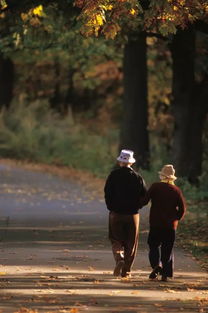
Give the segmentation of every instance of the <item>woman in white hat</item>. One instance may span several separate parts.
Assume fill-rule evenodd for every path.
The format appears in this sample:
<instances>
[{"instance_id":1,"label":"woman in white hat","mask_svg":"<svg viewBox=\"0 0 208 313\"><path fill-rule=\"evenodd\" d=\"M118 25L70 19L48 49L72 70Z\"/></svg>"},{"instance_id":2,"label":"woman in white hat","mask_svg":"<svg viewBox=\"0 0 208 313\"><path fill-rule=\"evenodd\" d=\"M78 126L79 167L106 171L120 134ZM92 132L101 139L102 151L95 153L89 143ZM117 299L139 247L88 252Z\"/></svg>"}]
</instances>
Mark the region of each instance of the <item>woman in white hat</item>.
<instances>
[{"instance_id":1,"label":"woman in white hat","mask_svg":"<svg viewBox=\"0 0 208 313\"><path fill-rule=\"evenodd\" d=\"M149 249L149 259L152 269L153 269L149 276L150 279L155 279L160 273L162 276L162 280L166 282L168 277L173 277L173 248L175 240L175 235L179 220L183 217L186 209L185 205L185 201L181 191L174 183L177 178L175 175L175 170L172 164L166 164L159 173L160 181L152 184L145 197L143 203L143 205L147 204L151 199L150 218L149 216L150 228L148 239Z\"/></svg>"},{"instance_id":2,"label":"woman in white hat","mask_svg":"<svg viewBox=\"0 0 208 313\"><path fill-rule=\"evenodd\" d=\"M120 167L111 172L106 181L105 188L104 187L106 205L109 211L109 238L112 245L112 249L116 264L113 275L125 277L130 276L131 268L133 264L137 249L138 241L139 219L138 211L141 198L145 196L146 190L143 178L130 167L135 161L132 150L122 150L117 160Z\"/></svg>"}]
</instances>

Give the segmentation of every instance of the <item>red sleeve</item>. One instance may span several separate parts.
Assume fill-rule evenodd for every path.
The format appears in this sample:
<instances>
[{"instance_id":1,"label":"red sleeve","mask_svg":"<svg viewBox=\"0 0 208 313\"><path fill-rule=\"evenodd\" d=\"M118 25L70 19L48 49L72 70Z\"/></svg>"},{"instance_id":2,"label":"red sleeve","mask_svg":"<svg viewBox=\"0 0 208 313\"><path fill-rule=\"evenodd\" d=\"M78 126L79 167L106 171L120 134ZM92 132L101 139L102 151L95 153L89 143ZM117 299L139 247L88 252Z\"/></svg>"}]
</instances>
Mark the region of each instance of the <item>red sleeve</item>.
<instances>
[{"instance_id":1,"label":"red sleeve","mask_svg":"<svg viewBox=\"0 0 208 313\"><path fill-rule=\"evenodd\" d=\"M182 219L185 214L186 210L186 204L185 199L180 189L178 191L179 198L178 196L178 210L177 214L178 220Z\"/></svg>"},{"instance_id":2,"label":"red sleeve","mask_svg":"<svg viewBox=\"0 0 208 313\"><path fill-rule=\"evenodd\" d=\"M152 188L153 190L153 185L151 185L151 186L146 193L146 194L145 196L141 198L140 203L140 207L142 207L147 204L149 204L147 203L151 200Z\"/></svg>"}]
</instances>

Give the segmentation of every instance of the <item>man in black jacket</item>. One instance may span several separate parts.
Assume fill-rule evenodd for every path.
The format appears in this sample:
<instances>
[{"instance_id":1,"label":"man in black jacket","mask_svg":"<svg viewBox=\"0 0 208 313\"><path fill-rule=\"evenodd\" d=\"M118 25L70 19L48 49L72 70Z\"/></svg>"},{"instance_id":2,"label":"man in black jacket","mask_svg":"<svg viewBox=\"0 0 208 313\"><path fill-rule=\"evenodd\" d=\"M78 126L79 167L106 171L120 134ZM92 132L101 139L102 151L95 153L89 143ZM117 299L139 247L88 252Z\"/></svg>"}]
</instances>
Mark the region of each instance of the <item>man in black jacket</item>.
<instances>
[{"instance_id":1,"label":"man in black jacket","mask_svg":"<svg viewBox=\"0 0 208 313\"><path fill-rule=\"evenodd\" d=\"M122 150L117 160L120 167L111 172L106 181L104 189L106 206L110 212L109 217L109 238L112 245L112 249L116 264L114 271L114 276L119 276L126 277L130 276L130 272L135 258L138 244L139 222L139 216L138 212L140 199L145 196L146 192L145 184L143 178L130 167L135 161L132 150Z\"/></svg>"}]
</instances>

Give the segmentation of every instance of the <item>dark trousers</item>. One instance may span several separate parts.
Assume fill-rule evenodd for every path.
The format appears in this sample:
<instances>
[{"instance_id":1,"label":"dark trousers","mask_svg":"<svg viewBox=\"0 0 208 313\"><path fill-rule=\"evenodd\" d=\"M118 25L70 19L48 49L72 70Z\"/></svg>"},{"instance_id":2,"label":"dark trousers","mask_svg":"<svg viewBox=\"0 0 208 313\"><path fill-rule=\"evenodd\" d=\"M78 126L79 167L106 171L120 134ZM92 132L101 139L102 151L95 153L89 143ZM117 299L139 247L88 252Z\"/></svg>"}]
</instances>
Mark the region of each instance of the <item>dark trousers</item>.
<instances>
[{"instance_id":1,"label":"dark trousers","mask_svg":"<svg viewBox=\"0 0 208 313\"><path fill-rule=\"evenodd\" d=\"M123 270L126 272L130 272L136 255L138 243L139 227L139 214L129 215L123 214L119 214L114 212L110 212L109 217L109 238L111 242L113 254L115 259L116 263L122 260L124 261L124 265Z\"/></svg>"},{"instance_id":2,"label":"dark trousers","mask_svg":"<svg viewBox=\"0 0 208 313\"><path fill-rule=\"evenodd\" d=\"M149 252L149 260L152 268L154 268L158 266L162 266L162 275L169 277L173 277L173 268L174 264L173 248L175 240L175 232L177 232L173 229L169 229L157 227L150 227L150 230L148 238Z\"/></svg>"}]
</instances>

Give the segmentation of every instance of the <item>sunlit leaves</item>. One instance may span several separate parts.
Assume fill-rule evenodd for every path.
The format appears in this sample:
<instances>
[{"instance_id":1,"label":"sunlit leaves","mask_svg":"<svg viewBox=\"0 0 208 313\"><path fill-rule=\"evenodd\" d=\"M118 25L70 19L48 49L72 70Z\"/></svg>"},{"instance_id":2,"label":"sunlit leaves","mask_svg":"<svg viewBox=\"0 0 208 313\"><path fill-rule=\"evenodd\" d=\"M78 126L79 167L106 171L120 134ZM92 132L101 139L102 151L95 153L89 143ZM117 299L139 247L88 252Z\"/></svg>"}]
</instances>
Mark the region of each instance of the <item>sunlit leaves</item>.
<instances>
[{"instance_id":1,"label":"sunlit leaves","mask_svg":"<svg viewBox=\"0 0 208 313\"><path fill-rule=\"evenodd\" d=\"M102 33L107 38L114 38L121 29L122 22L125 22L126 17L133 19L135 18L139 9L138 1L134 0L122 0L118 1L112 0L94 0L84 1L76 0L74 4L82 9L81 13L79 17L83 24L81 31L84 35L88 36L93 35L97 36Z\"/></svg>"},{"instance_id":2,"label":"sunlit leaves","mask_svg":"<svg viewBox=\"0 0 208 313\"><path fill-rule=\"evenodd\" d=\"M83 8L85 1L86 0L75 0L74 3L75 6L81 8Z\"/></svg>"},{"instance_id":3,"label":"sunlit leaves","mask_svg":"<svg viewBox=\"0 0 208 313\"><path fill-rule=\"evenodd\" d=\"M198 19L202 19L206 17L208 6L205 0L151 0L148 7L143 10L140 1L130 0L121 0L117 1L111 0L90 0L88 1L76 0L74 5L82 9L79 19L81 20L83 25L81 30L83 34L87 36L104 34L106 38L115 38L119 31L138 30L139 27L149 31L156 31L165 35L176 33L177 27L185 28L189 23L193 23Z\"/></svg>"},{"instance_id":4,"label":"sunlit leaves","mask_svg":"<svg viewBox=\"0 0 208 313\"><path fill-rule=\"evenodd\" d=\"M135 15L136 14L136 10L132 8L130 11L131 16L132 15Z\"/></svg>"},{"instance_id":5,"label":"sunlit leaves","mask_svg":"<svg viewBox=\"0 0 208 313\"><path fill-rule=\"evenodd\" d=\"M176 27L186 28L190 22L192 23L196 20L204 17L205 8L204 7L203 1L195 0L170 0L166 1L162 0L156 1L151 1L150 7L145 13L144 21L144 25L146 29L155 29L164 35L168 35L170 33L176 33Z\"/></svg>"},{"instance_id":6,"label":"sunlit leaves","mask_svg":"<svg viewBox=\"0 0 208 313\"><path fill-rule=\"evenodd\" d=\"M7 6L6 0L0 0L0 10L5 10L3 9L7 8L8 4Z\"/></svg>"},{"instance_id":7,"label":"sunlit leaves","mask_svg":"<svg viewBox=\"0 0 208 313\"><path fill-rule=\"evenodd\" d=\"M120 31L121 28L120 27L117 23L113 23L113 22L108 25L105 25L104 31L105 29L105 35L106 39L114 39L119 31Z\"/></svg>"},{"instance_id":8,"label":"sunlit leaves","mask_svg":"<svg viewBox=\"0 0 208 313\"><path fill-rule=\"evenodd\" d=\"M5 0L0 0L0 19L4 19L5 17L5 12L4 11L8 6Z\"/></svg>"},{"instance_id":9,"label":"sunlit leaves","mask_svg":"<svg viewBox=\"0 0 208 313\"><path fill-rule=\"evenodd\" d=\"M45 16L45 14L43 10L43 7L44 6L40 5L38 6L33 9L32 10L33 14L37 16L41 17Z\"/></svg>"},{"instance_id":10,"label":"sunlit leaves","mask_svg":"<svg viewBox=\"0 0 208 313\"><path fill-rule=\"evenodd\" d=\"M27 12L22 12L20 15L23 22L25 22L29 21L31 25L35 26L40 24L40 22L39 18L42 18L46 16L45 11L44 13L43 7L44 6L40 5L36 7L31 9Z\"/></svg>"},{"instance_id":11,"label":"sunlit leaves","mask_svg":"<svg viewBox=\"0 0 208 313\"><path fill-rule=\"evenodd\" d=\"M19 33L15 32L14 34L13 32L13 39L15 40L13 40L15 47L18 47L21 41L21 37Z\"/></svg>"}]
</instances>

